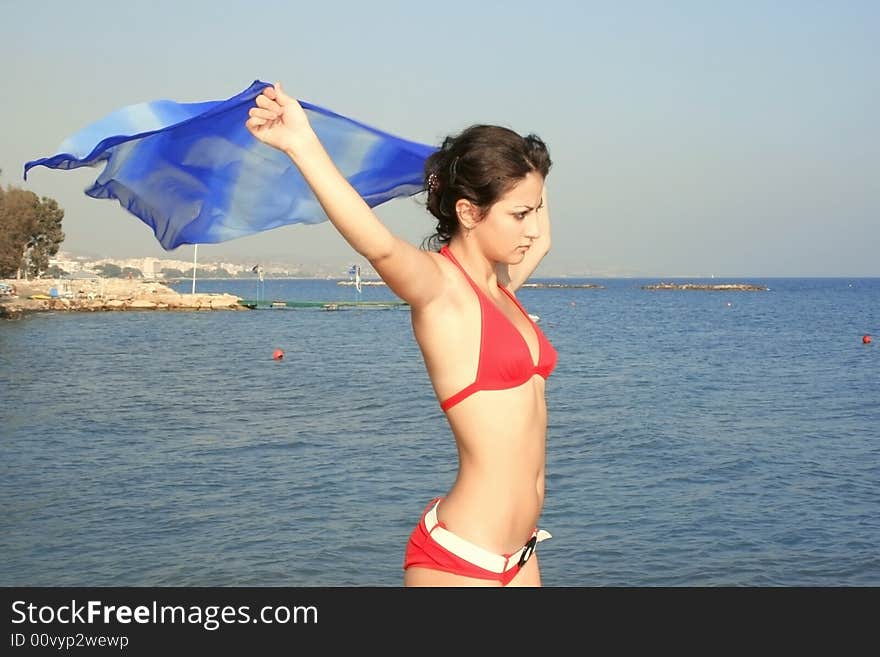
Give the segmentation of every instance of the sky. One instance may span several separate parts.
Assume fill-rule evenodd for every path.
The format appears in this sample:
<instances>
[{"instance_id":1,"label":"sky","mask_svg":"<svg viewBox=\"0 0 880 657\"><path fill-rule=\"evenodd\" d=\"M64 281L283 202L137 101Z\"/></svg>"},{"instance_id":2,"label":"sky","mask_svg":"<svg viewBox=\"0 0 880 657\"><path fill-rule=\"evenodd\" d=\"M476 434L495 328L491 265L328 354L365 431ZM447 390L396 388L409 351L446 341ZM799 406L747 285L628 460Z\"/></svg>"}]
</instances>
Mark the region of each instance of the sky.
<instances>
[{"instance_id":1,"label":"sky","mask_svg":"<svg viewBox=\"0 0 880 657\"><path fill-rule=\"evenodd\" d=\"M94 200L82 194L101 168L62 171L38 167L23 181L24 162L55 154L63 139L122 106L159 99L193 102L229 98L257 80L280 81L288 93L404 138L434 144L474 123L492 123L539 135L548 145L554 165L547 181L553 246L535 276L734 277L825 276L880 276L880 2L848 0L627 1L547 0L340 3L283 1L120 0L0 0L0 182L56 199L64 209L65 251L91 256L193 258L192 245L165 252L146 225L111 200ZM227 259L339 265L341 273L361 259L327 223L289 226L198 249L199 262ZM376 212L396 234L418 245L435 227L418 196L381 205Z\"/></svg>"}]
</instances>

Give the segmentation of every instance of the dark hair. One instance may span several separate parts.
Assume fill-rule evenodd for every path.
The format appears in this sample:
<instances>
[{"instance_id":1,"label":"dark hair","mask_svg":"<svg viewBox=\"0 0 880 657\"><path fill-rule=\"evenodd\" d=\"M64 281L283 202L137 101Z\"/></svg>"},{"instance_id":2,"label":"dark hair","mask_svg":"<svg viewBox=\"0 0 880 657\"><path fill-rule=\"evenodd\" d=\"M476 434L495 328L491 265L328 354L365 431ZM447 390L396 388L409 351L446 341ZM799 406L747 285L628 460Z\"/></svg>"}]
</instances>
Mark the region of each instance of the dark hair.
<instances>
[{"instance_id":1,"label":"dark hair","mask_svg":"<svg viewBox=\"0 0 880 657\"><path fill-rule=\"evenodd\" d=\"M489 125L473 125L457 135L447 137L439 149L428 157L425 164L426 209L437 219L436 232L424 240L423 247L435 249L440 245L447 244L460 228L454 205L460 199L466 199L485 212L502 196L530 172L536 172L546 177L552 164L549 153L543 141L533 134L524 137L505 127Z\"/></svg>"}]
</instances>

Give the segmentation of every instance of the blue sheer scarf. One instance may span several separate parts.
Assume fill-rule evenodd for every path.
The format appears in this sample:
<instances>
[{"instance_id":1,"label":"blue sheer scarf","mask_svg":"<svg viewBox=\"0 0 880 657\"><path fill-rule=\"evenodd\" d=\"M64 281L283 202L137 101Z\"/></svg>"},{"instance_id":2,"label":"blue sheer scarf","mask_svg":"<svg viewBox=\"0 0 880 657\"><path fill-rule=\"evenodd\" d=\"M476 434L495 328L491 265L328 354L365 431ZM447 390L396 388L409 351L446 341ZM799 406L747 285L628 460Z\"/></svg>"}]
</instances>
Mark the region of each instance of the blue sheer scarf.
<instances>
[{"instance_id":1,"label":"blue sheer scarf","mask_svg":"<svg viewBox=\"0 0 880 657\"><path fill-rule=\"evenodd\" d=\"M104 164L104 169L85 193L99 199L117 199L122 206L150 226L161 245L169 251L183 244L217 243L288 224L322 222L328 218L298 170L286 155L256 140L245 127L249 109L267 83L257 80L247 89L227 100L185 104L161 100L124 107L73 135L60 144L59 154L25 163L24 174L37 165L63 170ZM312 104L300 101L315 131L337 167L372 208L395 197L409 196L422 191L425 159L437 148L399 138Z\"/></svg>"}]
</instances>

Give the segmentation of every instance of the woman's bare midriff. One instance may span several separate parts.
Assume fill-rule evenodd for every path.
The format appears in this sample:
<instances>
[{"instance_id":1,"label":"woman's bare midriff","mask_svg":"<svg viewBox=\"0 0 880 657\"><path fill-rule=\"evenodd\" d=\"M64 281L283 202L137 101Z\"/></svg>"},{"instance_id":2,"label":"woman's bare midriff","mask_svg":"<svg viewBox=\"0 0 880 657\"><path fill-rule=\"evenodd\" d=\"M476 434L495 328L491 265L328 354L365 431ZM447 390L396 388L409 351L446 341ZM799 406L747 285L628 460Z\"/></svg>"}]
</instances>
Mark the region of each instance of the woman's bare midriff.
<instances>
[{"instance_id":1,"label":"woman's bare midriff","mask_svg":"<svg viewBox=\"0 0 880 657\"><path fill-rule=\"evenodd\" d=\"M450 531L467 540L496 553L508 553L521 547L536 527L543 506L546 427L545 381L536 375L521 386L513 389L477 392L449 410L447 416L456 441L460 460L459 472L455 482L438 509L439 518Z\"/></svg>"}]
</instances>

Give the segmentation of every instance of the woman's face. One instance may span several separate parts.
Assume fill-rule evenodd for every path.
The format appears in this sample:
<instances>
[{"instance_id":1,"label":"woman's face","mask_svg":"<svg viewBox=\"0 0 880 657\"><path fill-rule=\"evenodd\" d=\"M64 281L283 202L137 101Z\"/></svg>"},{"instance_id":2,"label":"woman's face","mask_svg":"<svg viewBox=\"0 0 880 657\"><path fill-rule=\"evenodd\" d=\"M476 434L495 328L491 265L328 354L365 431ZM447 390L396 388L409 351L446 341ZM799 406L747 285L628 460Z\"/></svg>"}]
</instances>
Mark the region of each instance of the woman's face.
<instances>
[{"instance_id":1,"label":"woman's face","mask_svg":"<svg viewBox=\"0 0 880 657\"><path fill-rule=\"evenodd\" d=\"M493 204L471 231L471 239L477 239L486 255L493 261L508 264L517 264L521 262L531 245L540 235L538 214L543 204L542 198L544 179L539 173L531 172Z\"/></svg>"}]
</instances>

